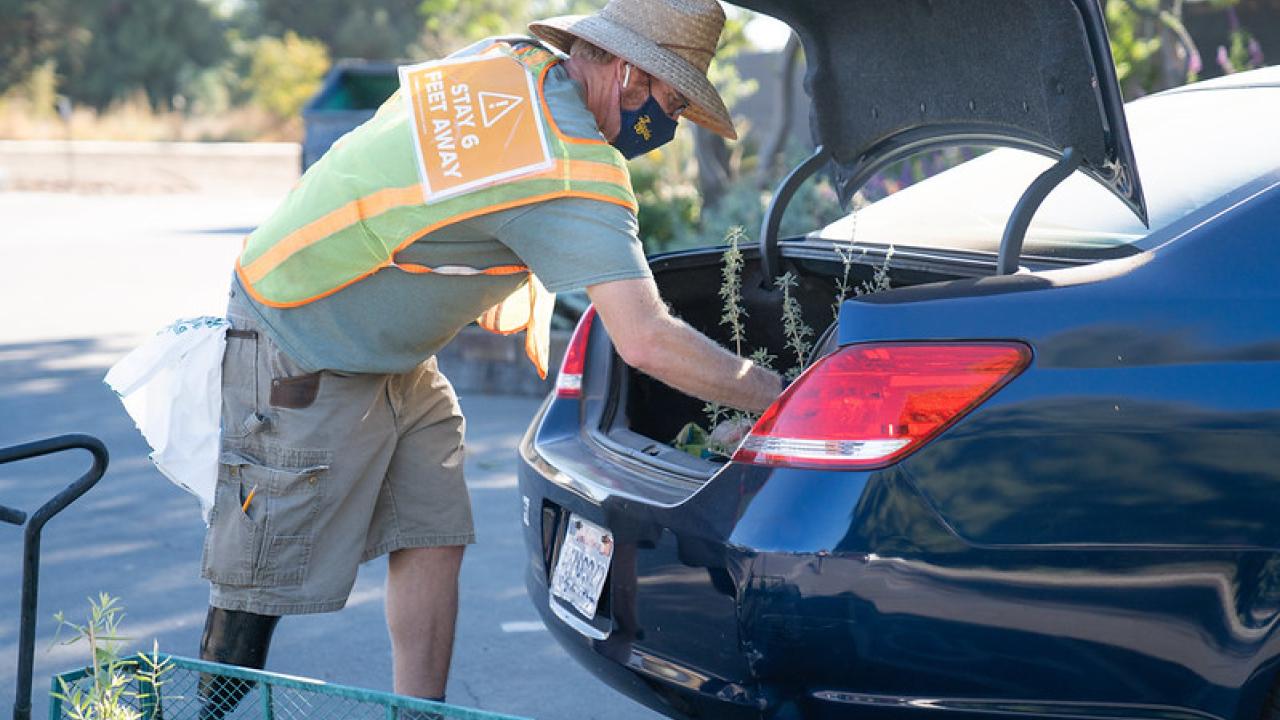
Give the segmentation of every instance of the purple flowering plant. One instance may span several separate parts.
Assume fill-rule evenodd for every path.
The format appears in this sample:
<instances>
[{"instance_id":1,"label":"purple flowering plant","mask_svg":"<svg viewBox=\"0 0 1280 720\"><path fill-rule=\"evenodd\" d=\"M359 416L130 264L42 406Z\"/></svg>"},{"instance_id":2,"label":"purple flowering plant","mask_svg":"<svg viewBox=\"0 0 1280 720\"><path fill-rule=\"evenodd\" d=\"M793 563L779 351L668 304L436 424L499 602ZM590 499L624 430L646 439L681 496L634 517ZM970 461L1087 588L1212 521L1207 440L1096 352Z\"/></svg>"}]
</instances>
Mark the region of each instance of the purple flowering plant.
<instances>
[{"instance_id":1,"label":"purple flowering plant","mask_svg":"<svg viewBox=\"0 0 1280 720\"><path fill-rule=\"evenodd\" d=\"M1234 5L1228 5L1225 12L1229 30L1229 45L1218 46L1216 60L1225 75L1263 67L1266 64L1261 45L1242 25Z\"/></svg>"}]
</instances>

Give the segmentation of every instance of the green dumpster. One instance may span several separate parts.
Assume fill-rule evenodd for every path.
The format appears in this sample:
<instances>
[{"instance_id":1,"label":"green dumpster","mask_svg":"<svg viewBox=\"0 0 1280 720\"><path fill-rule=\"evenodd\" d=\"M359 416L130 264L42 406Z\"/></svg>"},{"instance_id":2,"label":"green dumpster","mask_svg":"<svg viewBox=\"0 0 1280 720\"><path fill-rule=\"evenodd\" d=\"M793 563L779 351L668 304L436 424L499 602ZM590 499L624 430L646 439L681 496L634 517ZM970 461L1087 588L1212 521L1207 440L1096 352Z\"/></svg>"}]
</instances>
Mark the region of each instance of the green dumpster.
<instances>
[{"instance_id":1,"label":"green dumpster","mask_svg":"<svg viewBox=\"0 0 1280 720\"><path fill-rule=\"evenodd\" d=\"M303 108L304 138L302 150L302 167L303 171L320 158L339 137L372 117L377 108L399 87L397 64L390 62L375 62L347 59L338 61L326 76L320 89Z\"/></svg>"}]
</instances>

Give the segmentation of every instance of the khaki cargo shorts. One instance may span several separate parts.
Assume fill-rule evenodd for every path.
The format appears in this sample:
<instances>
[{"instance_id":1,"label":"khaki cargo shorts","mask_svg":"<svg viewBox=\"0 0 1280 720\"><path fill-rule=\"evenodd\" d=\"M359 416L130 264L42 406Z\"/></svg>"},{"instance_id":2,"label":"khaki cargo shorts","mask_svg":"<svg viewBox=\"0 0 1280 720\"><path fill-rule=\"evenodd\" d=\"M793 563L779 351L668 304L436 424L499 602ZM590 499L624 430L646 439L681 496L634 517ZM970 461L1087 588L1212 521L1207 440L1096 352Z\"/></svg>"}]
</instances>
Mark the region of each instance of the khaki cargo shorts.
<instances>
[{"instance_id":1,"label":"khaki cargo shorts","mask_svg":"<svg viewBox=\"0 0 1280 720\"><path fill-rule=\"evenodd\" d=\"M463 476L464 421L454 392L433 359L402 375L304 373L232 299L228 314L231 323L223 365L222 442L215 500L203 551L202 576L212 582L211 605L267 615L329 612L345 606L360 563L402 548L464 545L475 542L470 503Z\"/></svg>"}]
</instances>

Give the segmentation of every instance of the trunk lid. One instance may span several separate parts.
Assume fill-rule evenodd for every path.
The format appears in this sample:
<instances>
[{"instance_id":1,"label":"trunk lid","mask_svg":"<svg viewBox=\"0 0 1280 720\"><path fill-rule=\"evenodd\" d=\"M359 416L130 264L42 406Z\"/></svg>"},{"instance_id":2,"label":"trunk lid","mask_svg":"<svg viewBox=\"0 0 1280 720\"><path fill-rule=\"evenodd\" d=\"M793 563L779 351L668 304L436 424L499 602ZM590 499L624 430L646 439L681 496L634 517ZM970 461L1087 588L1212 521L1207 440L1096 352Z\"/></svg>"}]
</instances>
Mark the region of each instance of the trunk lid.
<instances>
[{"instance_id":1,"label":"trunk lid","mask_svg":"<svg viewBox=\"0 0 1280 720\"><path fill-rule=\"evenodd\" d=\"M736 4L776 17L794 28L803 45L807 60L806 88L812 99L811 129L815 142L830 154L842 203L847 201L874 172L898 159L933 146L960 143L1017 147L1060 159L1069 147L1082 159L1080 170L1103 184L1145 223L1148 216L1126 123L1101 8L1095 0L849 0L841 3L818 0L741 0Z\"/></svg>"}]
</instances>

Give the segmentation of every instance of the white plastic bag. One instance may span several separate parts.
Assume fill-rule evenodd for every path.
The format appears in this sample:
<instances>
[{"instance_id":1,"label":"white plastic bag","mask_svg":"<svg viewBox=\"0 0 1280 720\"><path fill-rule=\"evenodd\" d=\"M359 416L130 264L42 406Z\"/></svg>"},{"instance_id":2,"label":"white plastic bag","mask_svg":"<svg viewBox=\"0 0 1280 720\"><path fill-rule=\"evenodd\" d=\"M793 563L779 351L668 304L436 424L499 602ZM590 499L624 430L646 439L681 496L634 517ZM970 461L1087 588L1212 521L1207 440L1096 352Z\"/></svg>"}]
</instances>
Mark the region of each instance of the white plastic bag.
<instances>
[{"instance_id":1,"label":"white plastic bag","mask_svg":"<svg viewBox=\"0 0 1280 720\"><path fill-rule=\"evenodd\" d=\"M111 368L103 380L120 396L123 404L153 451L149 457L160 471L173 482L199 499L206 524L214 501L220 436L221 368L229 324L222 318L202 317L177 321L131 352Z\"/></svg>"}]
</instances>

